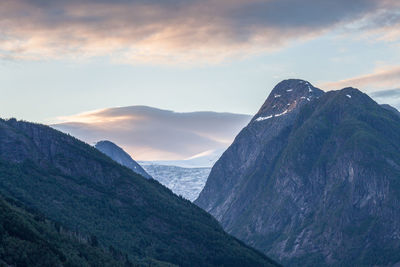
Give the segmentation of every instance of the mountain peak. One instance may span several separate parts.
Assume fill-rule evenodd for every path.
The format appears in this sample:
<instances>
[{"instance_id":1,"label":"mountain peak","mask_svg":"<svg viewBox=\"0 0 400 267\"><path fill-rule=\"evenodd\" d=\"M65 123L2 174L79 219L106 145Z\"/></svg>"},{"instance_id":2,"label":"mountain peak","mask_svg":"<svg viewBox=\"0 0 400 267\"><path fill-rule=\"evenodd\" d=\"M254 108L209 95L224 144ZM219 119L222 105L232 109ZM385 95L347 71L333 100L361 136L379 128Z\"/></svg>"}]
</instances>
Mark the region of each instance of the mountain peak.
<instances>
[{"instance_id":1,"label":"mountain peak","mask_svg":"<svg viewBox=\"0 0 400 267\"><path fill-rule=\"evenodd\" d=\"M331 91L327 92L323 100L321 99L324 102L331 103L329 104L335 106L335 109L345 108L346 109L357 106L362 109L367 107L378 104L366 94L358 89L351 87L347 87L339 90Z\"/></svg>"},{"instance_id":2,"label":"mountain peak","mask_svg":"<svg viewBox=\"0 0 400 267\"><path fill-rule=\"evenodd\" d=\"M110 141L106 140L101 140L103 141L100 141L95 144L95 148L97 149L115 161L124 166L129 168L134 172L148 179L152 178L135 160L133 160L131 156L127 153L120 147L114 143Z\"/></svg>"},{"instance_id":3,"label":"mountain peak","mask_svg":"<svg viewBox=\"0 0 400 267\"><path fill-rule=\"evenodd\" d=\"M347 97L347 94L364 95L366 95L359 90L359 89L352 87L348 87L344 88L340 90L337 91L341 94L346 94ZM368 98L370 99L369 96Z\"/></svg>"},{"instance_id":4,"label":"mountain peak","mask_svg":"<svg viewBox=\"0 0 400 267\"><path fill-rule=\"evenodd\" d=\"M318 98L325 93L320 89L315 87L309 82L304 80L298 79L288 79L282 81L275 86L266 100L254 118L257 121L259 121L274 117L278 117L286 114L297 108L302 105L313 100L313 99Z\"/></svg>"},{"instance_id":5,"label":"mountain peak","mask_svg":"<svg viewBox=\"0 0 400 267\"><path fill-rule=\"evenodd\" d=\"M106 140L102 140L100 141L95 144L96 146L101 145L101 146L105 145L114 147L118 147L119 148L116 144L110 141Z\"/></svg>"}]
</instances>

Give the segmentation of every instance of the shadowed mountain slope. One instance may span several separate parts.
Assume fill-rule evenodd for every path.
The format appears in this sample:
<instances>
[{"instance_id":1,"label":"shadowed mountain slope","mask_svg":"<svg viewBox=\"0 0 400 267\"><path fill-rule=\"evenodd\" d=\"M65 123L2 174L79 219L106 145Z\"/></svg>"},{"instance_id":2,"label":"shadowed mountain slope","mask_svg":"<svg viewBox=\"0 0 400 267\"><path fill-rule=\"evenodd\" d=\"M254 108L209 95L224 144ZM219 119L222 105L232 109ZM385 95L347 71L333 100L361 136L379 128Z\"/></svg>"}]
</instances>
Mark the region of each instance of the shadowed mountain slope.
<instances>
[{"instance_id":1,"label":"shadowed mountain slope","mask_svg":"<svg viewBox=\"0 0 400 267\"><path fill-rule=\"evenodd\" d=\"M400 118L392 111L387 110L356 89L350 88L329 92L309 100L304 104L284 113L283 108L273 110L286 103L291 106L289 93L299 90L304 95L304 80L286 80L277 85L260 111L236 138L234 142L213 167L205 187L195 203L215 216L227 231L249 244L278 259L286 266L317 266L334 265L338 266L391 265L400 261ZM286 101L281 101L283 94Z\"/></svg>"},{"instance_id":2,"label":"shadowed mountain slope","mask_svg":"<svg viewBox=\"0 0 400 267\"><path fill-rule=\"evenodd\" d=\"M134 266L125 261L125 257L114 249L113 253L101 249L95 237L83 237L62 227L59 223L55 223L46 219L42 214L32 211L28 211L20 203L13 200L0 197L0 266L122 266Z\"/></svg>"},{"instance_id":3,"label":"shadowed mountain slope","mask_svg":"<svg viewBox=\"0 0 400 267\"><path fill-rule=\"evenodd\" d=\"M137 262L150 258L183 266L218 266L222 265L253 266L263 266L276 265L273 261L224 232L216 220L190 202L176 196L169 190L154 180L145 178L118 164L94 148L72 137L46 126L19 121L13 119L6 121L0 119L0 193L6 197L13 197L28 207L36 209L50 219L61 223L84 234L93 234L105 246L112 246L128 254L132 261Z\"/></svg>"}]
</instances>

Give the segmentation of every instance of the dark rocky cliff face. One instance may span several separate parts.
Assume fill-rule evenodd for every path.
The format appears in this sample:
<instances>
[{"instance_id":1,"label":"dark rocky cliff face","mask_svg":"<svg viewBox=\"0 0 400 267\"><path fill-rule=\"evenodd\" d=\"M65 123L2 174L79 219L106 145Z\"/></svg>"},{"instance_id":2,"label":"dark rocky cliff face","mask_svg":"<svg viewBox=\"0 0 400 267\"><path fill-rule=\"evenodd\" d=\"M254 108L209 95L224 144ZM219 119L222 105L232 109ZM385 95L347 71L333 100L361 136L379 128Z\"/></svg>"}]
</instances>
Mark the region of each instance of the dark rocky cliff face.
<instances>
[{"instance_id":1,"label":"dark rocky cliff face","mask_svg":"<svg viewBox=\"0 0 400 267\"><path fill-rule=\"evenodd\" d=\"M280 260L285 265L321 265L353 266L358 265L389 265L400 261L400 120L396 114L381 107L366 95L355 89L349 88L320 95L284 115L269 118L269 107L277 105L273 98L279 88L292 89L293 79L277 85L260 111L239 135L213 168L204 189L195 203L207 210L217 218L228 232Z\"/></svg>"},{"instance_id":2,"label":"dark rocky cliff face","mask_svg":"<svg viewBox=\"0 0 400 267\"><path fill-rule=\"evenodd\" d=\"M104 140L106 141L100 141L95 144L95 147L100 151L108 156L115 161L124 166L129 168L134 172L148 179L152 178L134 159L121 148L115 144L109 141Z\"/></svg>"},{"instance_id":3,"label":"dark rocky cliff face","mask_svg":"<svg viewBox=\"0 0 400 267\"><path fill-rule=\"evenodd\" d=\"M301 107L324 94L323 91L302 80L287 80L278 84L273 90L263 105L248 125L238 134L233 143L222 156L213 167L205 187L196 201L196 204L213 214L218 220L222 220L227 210L235 199L244 189L243 184L246 184L248 175L256 168L258 159L261 153L265 153L268 147L268 158L273 159L285 140L277 140L278 136L292 125Z\"/></svg>"},{"instance_id":4,"label":"dark rocky cliff face","mask_svg":"<svg viewBox=\"0 0 400 267\"><path fill-rule=\"evenodd\" d=\"M138 265L165 266L162 262L172 263L181 266L268 266L276 264L264 255L225 233L214 218L190 202L179 197L153 179L146 179L115 162L96 149L72 137L45 126L20 121L0 119L0 195L17 200L26 206L35 209L50 219L61 223L70 229L88 236L95 235L101 244L107 247L112 246L125 253Z\"/></svg>"}]
</instances>

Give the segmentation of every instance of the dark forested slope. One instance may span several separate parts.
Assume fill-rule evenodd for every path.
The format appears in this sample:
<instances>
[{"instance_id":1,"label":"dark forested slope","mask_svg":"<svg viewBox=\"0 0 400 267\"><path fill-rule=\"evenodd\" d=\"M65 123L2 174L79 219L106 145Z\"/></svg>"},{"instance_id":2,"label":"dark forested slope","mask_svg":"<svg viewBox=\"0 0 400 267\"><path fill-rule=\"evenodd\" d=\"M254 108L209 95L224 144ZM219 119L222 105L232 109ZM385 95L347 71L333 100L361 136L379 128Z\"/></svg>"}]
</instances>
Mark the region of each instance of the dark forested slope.
<instances>
[{"instance_id":1,"label":"dark forested slope","mask_svg":"<svg viewBox=\"0 0 400 267\"><path fill-rule=\"evenodd\" d=\"M111 246L128 254L130 259L135 262L150 258L183 266L226 265L268 266L274 264L267 257L242 243L224 232L216 220L211 216L188 201L181 199L156 181L147 179L116 163L96 149L72 137L45 126L11 119L7 121L0 119L0 192L3 196L15 198L30 208L36 209L52 220L57 221L78 232L96 236L99 242L105 246Z\"/></svg>"},{"instance_id":2,"label":"dark forested slope","mask_svg":"<svg viewBox=\"0 0 400 267\"><path fill-rule=\"evenodd\" d=\"M0 266L128 266L133 265L126 261L124 255L120 254L114 249L113 252L104 250L94 236L84 237L77 233L63 228L59 223L55 223L46 219L42 214L36 212L28 211L19 203L13 200L0 197Z\"/></svg>"}]
</instances>

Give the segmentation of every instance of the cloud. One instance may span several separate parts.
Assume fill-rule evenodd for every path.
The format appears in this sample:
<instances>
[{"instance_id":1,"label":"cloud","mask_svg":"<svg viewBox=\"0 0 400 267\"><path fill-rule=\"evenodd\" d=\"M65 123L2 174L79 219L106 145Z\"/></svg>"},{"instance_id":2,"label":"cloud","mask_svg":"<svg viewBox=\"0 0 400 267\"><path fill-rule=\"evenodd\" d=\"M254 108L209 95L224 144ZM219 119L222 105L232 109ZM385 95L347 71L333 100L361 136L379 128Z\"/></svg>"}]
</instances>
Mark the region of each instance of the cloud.
<instances>
[{"instance_id":1,"label":"cloud","mask_svg":"<svg viewBox=\"0 0 400 267\"><path fill-rule=\"evenodd\" d=\"M375 72L334 82L329 82L323 83L319 85L321 88L330 90L335 89L340 89L346 87L355 87L363 90L369 92L380 90L385 90L398 87L400 84L400 66L391 66L375 70Z\"/></svg>"},{"instance_id":2,"label":"cloud","mask_svg":"<svg viewBox=\"0 0 400 267\"><path fill-rule=\"evenodd\" d=\"M110 140L121 146L137 160L183 160L211 150L224 149L229 146L238 132L250 121L251 117L246 115L226 113L202 112L179 113L142 106L133 106L129 107L113 108L84 113L72 116L59 118L64 122L51 126L89 143L94 143L101 140Z\"/></svg>"},{"instance_id":3,"label":"cloud","mask_svg":"<svg viewBox=\"0 0 400 267\"><path fill-rule=\"evenodd\" d=\"M382 1L382 5L387 8L379 8L379 9L360 20L355 23L354 28L362 31L365 38L369 42L373 41L377 41L396 42L400 40L400 2L396 1Z\"/></svg>"},{"instance_id":4,"label":"cloud","mask_svg":"<svg viewBox=\"0 0 400 267\"><path fill-rule=\"evenodd\" d=\"M359 89L367 93L374 99L379 103L384 104L390 104L400 110L400 89L398 89L400 82L400 66L387 66L389 67L379 68L375 72L350 78L338 81L332 82L327 82L319 84L319 87L325 90L337 90L346 87L354 87Z\"/></svg>"},{"instance_id":5,"label":"cloud","mask_svg":"<svg viewBox=\"0 0 400 267\"><path fill-rule=\"evenodd\" d=\"M355 0L303 0L167 0L118 0L114 1L108 0L2 0L0 4L0 56L6 58L38 60L60 58L73 58L78 59L96 56L110 56L113 60L131 63L143 62L173 64L183 62L217 62L233 56L246 56L279 48L293 40L313 38L335 27L371 17L378 22L377 13L391 10L397 1ZM391 20L385 20L385 27L391 27Z\"/></svg>"},{"instance_id":6,"label":"cloud","mask_svg":"<svg viewBox=\"0 0 400 267\"><path fill-rule=\"evenodd\" d=\"M370 94L372 97L381 98L396 98L400 99L400 88L396 88L398 89L394 89L379 91L370 93Z\"/></svg>"},{"instance_id":7,"label":"cloud","mask_svg":"<svg viewBox=\"0 0 400 267\"><path fill-rule=\"evenodd\" d=\"M388 104L400 110L400 88L396 88L398 89L393 89L387 90L377 91L369 93L370 96L375 99L378 103L383 104Z\"/></svg>"}]
</instances>

